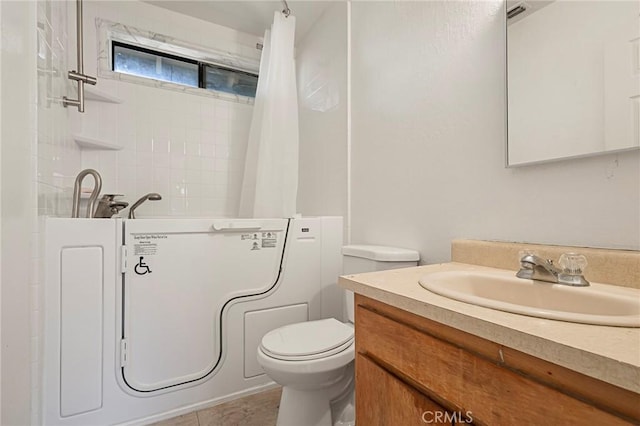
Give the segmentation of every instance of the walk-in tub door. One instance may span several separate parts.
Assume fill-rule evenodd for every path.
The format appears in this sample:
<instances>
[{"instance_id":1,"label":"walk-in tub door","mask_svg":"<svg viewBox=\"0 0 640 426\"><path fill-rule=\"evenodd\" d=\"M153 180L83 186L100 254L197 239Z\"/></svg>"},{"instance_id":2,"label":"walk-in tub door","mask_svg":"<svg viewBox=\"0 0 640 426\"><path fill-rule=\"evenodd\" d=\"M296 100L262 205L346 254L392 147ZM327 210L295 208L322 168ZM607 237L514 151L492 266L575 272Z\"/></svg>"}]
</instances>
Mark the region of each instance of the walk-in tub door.
<instances>
[{"instance_id":1,"label":"walk-in tub door","mask_svg":"<svg viewBox=\"0 0 640 426\"><path fill-rule=\"evenodd\" d=\"M285 244L288 221L284 219L257 220L149 219L125 220L124 233L126 263L123 281L123 338L121 344L121 360L124 381L132 389L143 392L151 392L202 379L214 370L223 354L222 309L229 300L265 293L276 285Z\"/></svg>"}]
</instances>

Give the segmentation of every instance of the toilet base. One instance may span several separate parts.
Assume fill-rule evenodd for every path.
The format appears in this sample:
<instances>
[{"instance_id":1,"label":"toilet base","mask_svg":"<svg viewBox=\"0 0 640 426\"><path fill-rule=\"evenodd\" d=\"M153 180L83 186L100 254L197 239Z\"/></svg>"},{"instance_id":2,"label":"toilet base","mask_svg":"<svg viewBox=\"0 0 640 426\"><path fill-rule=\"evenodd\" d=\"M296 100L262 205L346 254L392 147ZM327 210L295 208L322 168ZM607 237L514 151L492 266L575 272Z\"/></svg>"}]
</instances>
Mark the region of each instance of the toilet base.
<instances>
[{"instance_id":1,"label":"toilet base","mask_svg":"<svg viewBox=\"0 0 640 426\"><path fill-rule=\"evenodd\" d=\"M307 391L303 391L287 387L283 388L276 426L293 426L297 425L320 426L332 426L330 403L321 390L313 392Z\"/></svg>"},{"instance_id":2,"label":"toilet base","mask_svg":"<svg viewBox=\"0 0 640 426\"><path fill-rule=\"evenodd\" d=\"M283 387L276 426L333 426L335 421L339 421L339 425L345 425L349 423L332 418L332 402L341 400L339 410L343 411L348 404L352 399L351 395L354 391L353 361L350 363L343 379L327 388L311 390L301 390L287 386Z\"/></svg>"}]
</instances>

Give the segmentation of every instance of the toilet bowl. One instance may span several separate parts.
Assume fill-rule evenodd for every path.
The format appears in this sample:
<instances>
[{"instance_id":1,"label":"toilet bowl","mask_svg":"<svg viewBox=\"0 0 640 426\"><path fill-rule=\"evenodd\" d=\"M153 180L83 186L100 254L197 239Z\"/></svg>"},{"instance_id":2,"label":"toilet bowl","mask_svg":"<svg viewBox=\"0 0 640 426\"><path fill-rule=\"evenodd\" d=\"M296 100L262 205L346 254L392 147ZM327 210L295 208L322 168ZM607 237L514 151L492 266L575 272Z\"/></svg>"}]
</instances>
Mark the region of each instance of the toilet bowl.
<instances>
[{"instance_id":1,"label":"toilet bowl","mask_svg":"<svg viewBox=\"0 0 640 426\"><path fill-rule=\"evenodd\" d=\"M331 402L352 391L353 385L353 369L355 350L353 327L333 319L324 319L285 326L267 333L263 338L258 351L258 361L269 377L284 387L278 416L278 425L331 425Z\"/></svg>"},{"instance_id":2,"label":"toilet bowl","mask_svg":"<svg viewBox=\"0 0 640 426\"><path fill-rule=\"evenodd\" d=\"M277 426L328 426L335 425L346 426L355 424L354 407L353 403L355 344L353 321L353 293L345 291L346 312L350 322L344 323L332 318L287 325L271 331L264 335L257 353L258 362L269 377L283 387L277 422ZM360 245L343 247L344 262L343 271L348 274L415 266L419 257L416 251L389 247Z\"/></svg>"}]
</instances>

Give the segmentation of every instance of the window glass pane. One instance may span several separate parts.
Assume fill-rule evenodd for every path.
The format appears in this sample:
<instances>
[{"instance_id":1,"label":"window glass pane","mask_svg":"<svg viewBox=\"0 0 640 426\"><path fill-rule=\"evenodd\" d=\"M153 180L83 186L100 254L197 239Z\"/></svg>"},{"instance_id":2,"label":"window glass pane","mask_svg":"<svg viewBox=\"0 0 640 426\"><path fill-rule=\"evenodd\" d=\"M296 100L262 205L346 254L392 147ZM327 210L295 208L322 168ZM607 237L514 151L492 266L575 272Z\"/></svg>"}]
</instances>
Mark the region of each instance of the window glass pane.
<instances>
[{"instance_id":1,"label":"window glass pane","mask_svg":"<svg viewBox=\"0 0 640 426\"><path fill-rule=\"evenodd\" d=\"M119 72L170 82L186 85L194 87L198 87L198 65L196 64L165 57L160 55L144 52L114 44L113 70Z\"/></svg>"},{"instance_id":2,"label":"window glass pane","mask_svg":"<svg viewBox=\"0 0 640 426\"><path fill-rule=\"evenodd\" d=\"M255 97L258 78L258 76L239 71L206 65L206 89L220 91L250 97Z\"/></svg>"}]
</instances>

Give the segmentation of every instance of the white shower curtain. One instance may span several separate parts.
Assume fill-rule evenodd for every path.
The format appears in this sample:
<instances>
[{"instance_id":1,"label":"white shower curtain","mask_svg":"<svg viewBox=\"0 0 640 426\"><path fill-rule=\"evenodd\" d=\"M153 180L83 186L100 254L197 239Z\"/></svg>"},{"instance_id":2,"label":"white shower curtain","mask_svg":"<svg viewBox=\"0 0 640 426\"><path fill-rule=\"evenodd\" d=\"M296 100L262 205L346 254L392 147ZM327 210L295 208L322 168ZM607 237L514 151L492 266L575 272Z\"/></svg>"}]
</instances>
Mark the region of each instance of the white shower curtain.
<instances>
[{"instance_id":1,"label":"white shower curtain","mask_svg":"<svg viewBox=\"0 0 640 426\"><path fill-rule=\"evenodd\" d=\"M293 217L296 213L296 202L298 182L298 109L294 55L295 16L285 17L281 12L275 12L271 31L266 30L261 60L257 89L245 163L245 168L240 200L240 217Z\"/></svg>"}]
</instances>

